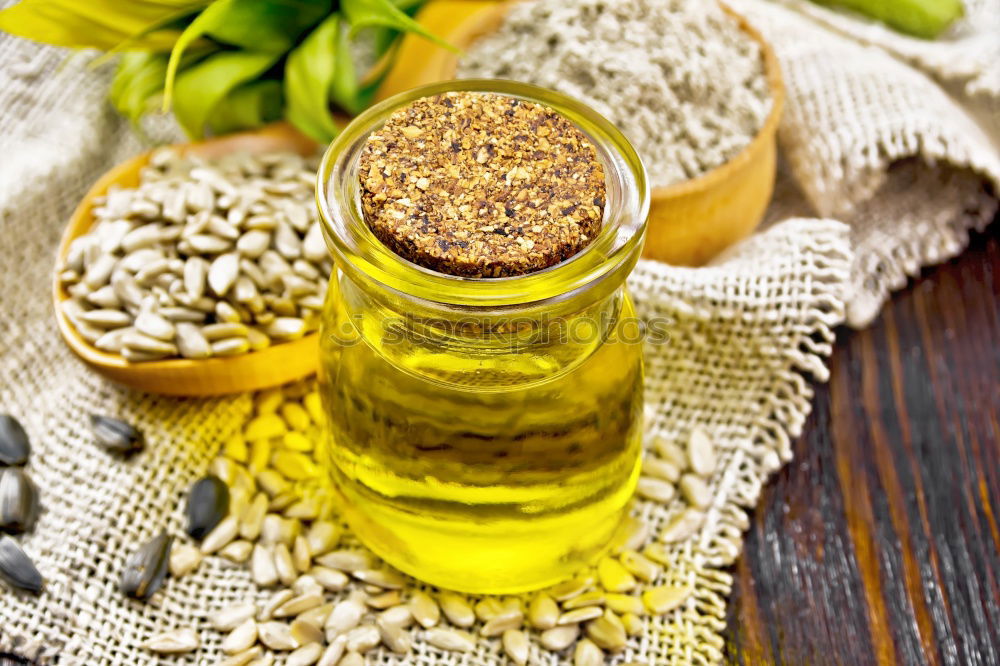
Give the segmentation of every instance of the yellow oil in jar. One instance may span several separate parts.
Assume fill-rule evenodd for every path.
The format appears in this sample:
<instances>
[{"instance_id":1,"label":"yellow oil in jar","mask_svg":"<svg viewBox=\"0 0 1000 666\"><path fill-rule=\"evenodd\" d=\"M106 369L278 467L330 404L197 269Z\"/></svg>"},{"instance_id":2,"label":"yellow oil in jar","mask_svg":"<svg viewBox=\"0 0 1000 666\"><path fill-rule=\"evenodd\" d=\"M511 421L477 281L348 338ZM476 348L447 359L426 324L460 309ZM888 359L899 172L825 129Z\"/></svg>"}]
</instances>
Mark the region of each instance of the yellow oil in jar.
<instances>
[{"instance_id":1,"label":"yellow oil in jar","mask_svg":"<svg viewBox=\"0 0 1000 666\"><path fill-rule=\"evenodd\" d=\"M331 296L325 313L321 377L331 436L324 450L348 520L359 538L390 564L425 581L447 588L471 592L508 593L539 588L562 580L603 553L619 525L638 478L641 446L642 368L640 344L625 329L635 321L632 304L621 289L606 302L611 318L604 331L592 330L593 321L580 317L579 344L532 345L499 354L493 364L481 354L433 348L417 342L385 347L385 330L365 323L380 316L344 305L352 298Z\"/></svg>"}]
</instances>

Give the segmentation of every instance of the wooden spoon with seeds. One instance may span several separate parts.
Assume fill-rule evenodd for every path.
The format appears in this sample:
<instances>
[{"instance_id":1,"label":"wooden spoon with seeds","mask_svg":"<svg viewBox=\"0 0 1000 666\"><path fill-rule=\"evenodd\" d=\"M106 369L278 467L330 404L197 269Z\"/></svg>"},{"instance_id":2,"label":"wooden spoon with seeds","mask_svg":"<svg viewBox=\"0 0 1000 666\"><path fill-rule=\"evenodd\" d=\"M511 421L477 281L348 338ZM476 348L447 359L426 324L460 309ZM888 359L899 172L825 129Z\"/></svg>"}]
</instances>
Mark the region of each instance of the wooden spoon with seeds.
<instances>
[{"instance_id":1,"label":"wooden spoon with seeds","mask_svg":"<svg viewBox=\"0 0 1000 666\"><path fill-rule=\"evenodd\" d=\"M59 305L70 297L56 274L53 279L53 297L57 322L63 339L73 352L95 371L118 383L144 391L172 395L201 396L250 391L282 384L314 373L318 365L318 333L313 333L296 340L274 344L262 350L231 356L221 356L195 360L179 358L131 363L121 355L103 352L87 342L74 327ZM201 142L174 146L182 154L213 158L236 152L260 153L282 151L308 155L317 149L314 143L284 123L269 126L257 131L230 135ZM153 155L150 151L118 165L100 177L76 208L62 237L58 251L57 266L67 257L71 241L88 232L95 220L93 212L95 199L105 194L111 186L134 187L139 183L140 172Z\"/></svg>"}]
</instances>

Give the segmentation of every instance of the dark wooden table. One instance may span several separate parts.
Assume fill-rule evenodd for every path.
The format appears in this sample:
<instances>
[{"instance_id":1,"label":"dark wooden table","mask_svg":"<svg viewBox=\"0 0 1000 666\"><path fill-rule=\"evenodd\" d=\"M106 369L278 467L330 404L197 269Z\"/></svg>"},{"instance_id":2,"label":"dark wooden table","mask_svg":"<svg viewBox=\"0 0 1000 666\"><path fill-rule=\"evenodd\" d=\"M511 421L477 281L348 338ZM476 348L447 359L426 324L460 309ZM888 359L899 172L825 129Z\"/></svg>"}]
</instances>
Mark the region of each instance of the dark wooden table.
<instances>
[{"instance_id":1,"label":"dark wooden table","mask_svg":"<svg viewBox=\"0 0 1000 666\"><path fill-rule=\"evenodd\" d=\"M1000 665L1000 286L1000 230L996 221L959 259L927 271L921 279L894 296L873 326L860 332L840 330L828 385L818 387L812 417L794 448L795 459L767 487L753 517L743 555L735 566L735 585L726 630L727 661L737 664L839 665L902 664Z\"/></svg>"},{"instance_id":2,"label":"dark wooden table","mask_svg":"<svg viewBox=\"0 0 1000 666\"><path fill-rule=\"evenodd\" d=\"M795 460L768 485L753 518L744 553L735 567L736 584L729 612L726 658L736 664L836 665L840 666L948 664L975 666L1000 666L1000 369L1000 219L957 260L933 269L892 299L874 325L863 331L840 330L829 384L818 386L813 415L795 447ZM25 663L0 657L0 666Z\"/></svg>"}]
</instances>

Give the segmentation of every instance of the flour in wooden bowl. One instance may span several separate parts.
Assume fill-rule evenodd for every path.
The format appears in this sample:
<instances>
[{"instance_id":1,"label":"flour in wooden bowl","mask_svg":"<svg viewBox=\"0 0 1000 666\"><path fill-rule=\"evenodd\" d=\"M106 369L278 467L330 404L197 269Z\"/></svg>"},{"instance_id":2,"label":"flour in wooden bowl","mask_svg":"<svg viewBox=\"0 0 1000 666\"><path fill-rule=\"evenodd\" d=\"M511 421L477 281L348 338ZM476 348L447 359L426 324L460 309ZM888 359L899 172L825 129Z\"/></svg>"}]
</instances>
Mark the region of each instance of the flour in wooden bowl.
<instances>
[{"instance_id":1,"label":"flour in wooden bowl","mask_svg":"<svg viewBox=\"0 0 1000 666\"><path fill-rule=\"evenodd\" d=\"M694 178L726 162L747 146L763 125L772 105L759 45L714 2L703 0L578 0L570 4L561 0L541 0L514 4L498 30L474 43L459 63L459 77L503 78L531 83L570 95L593 107L618 126L641 154L654 187L666 186Z\"/></svg>"}]
</instances>

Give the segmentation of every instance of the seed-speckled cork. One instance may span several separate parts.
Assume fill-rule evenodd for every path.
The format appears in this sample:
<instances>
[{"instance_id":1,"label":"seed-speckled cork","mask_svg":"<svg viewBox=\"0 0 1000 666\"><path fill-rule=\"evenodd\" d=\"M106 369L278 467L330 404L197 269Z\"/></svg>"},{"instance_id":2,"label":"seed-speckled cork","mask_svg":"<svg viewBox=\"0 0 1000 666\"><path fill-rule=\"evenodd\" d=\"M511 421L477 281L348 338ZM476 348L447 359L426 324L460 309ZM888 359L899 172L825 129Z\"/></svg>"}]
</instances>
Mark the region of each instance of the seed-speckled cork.
<instances>
[{"instance_id":1,"label":"seed-speckled cork","mask_svg":"<svg viewBox=\"0 0 1000 666\"><path fill-rule=\"evenodd\" d=\"M417 100L394 113L382 128L370 135L360 157L361 198L366 222L380 241L402 257L437 272L472 277L496 277L520 275L549 267L576 254L592 241L600 229L605 200L605 176L594 145L586 135L569 120L546 106L492 93L452 92Z\"/></svg>"}]
</instances>

